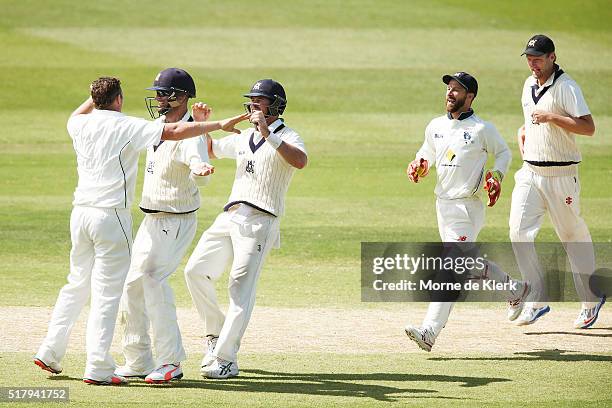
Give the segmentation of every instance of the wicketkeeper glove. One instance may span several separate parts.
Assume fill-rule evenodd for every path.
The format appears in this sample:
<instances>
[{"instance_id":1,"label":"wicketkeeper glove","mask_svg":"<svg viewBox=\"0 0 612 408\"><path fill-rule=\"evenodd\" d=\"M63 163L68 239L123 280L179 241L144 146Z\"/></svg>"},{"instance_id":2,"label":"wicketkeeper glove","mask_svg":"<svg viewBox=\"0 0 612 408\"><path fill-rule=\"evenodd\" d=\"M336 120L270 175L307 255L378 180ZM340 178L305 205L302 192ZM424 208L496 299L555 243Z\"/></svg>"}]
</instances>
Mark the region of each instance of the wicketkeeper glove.
<instances>
[{"instance_id":1,"label":"wicketkeeper glove","mask_svg":"<svg viewBox=\"0 0 612 408\"><path fill-rule=\"evenodd\" d=\"M484 188L488 194L488 201L487 205L490 207L494 206L498 199L501 193L501 182L503 178L503 174L498 170L487 170L485 177L485 183Z\"/></svg>"},{"instance_id":2,"label":"wicketkeeper glove","mask_svg":"<svg viewBox=\"0 0 612 408\"><path fill-rule=\"evenodd\" d=\"M429 169L429 164L427 160L423 158L419 158L421 159L416 159L410 163L407 170L408 178L415 183L418 183L419 178L427 176Z\"/></svg>"}]
</instances>

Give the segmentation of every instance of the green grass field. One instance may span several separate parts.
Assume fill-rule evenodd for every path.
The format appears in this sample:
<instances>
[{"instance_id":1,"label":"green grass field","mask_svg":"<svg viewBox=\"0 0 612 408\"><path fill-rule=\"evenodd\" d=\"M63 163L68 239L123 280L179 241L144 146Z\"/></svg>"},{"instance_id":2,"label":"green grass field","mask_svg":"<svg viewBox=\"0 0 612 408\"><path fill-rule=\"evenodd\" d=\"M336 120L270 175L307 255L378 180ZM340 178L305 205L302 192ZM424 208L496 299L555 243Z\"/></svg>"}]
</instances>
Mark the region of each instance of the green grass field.
<instances>
[{"instance_id":1,"label":"green grass field","mask_svg":"<svg viewBox=\"0 0 612 408\"><path fill-rule=\"evenodd\" d=\"M379 305L360 303L359 258L360 241L439 241L435 215L432 176L417 185L408 184L404 170L422 141L425 124L444 111L442 75L464 69L478 77L480 89L474 108L481 117L494 122L513 150L512 174L520 165L514 134L522 119L520 91L529 72L521 53L527 38L540 31L555 39L559 64L580 83L598 128L594 138L579 138L584 161L581 165L581 209L595 241L608 242L612 239L612 191L609 186L612 151L612 106L609 94L612 84L612 9L607 1L492 2L488 1L303 1L281 2L214 1L161 3L108 1L88 2L67 1L0 0L0 175L0 282L3 294L0 306L51 307L68 271L69 233L68 223L76 177L75 158L65 125L69 113L87 97L88 84L99 75L115 75L123 81L126 114L147 117L143 99L158 70L171 66L183 67L195 77L199 99L213 106L214 119L241 112L244 94L256 79L272 77L284 84L289 99L285 120L303 136L309 153L309 167L296 173L287 197L287 213L282 222L282 248L270 255L259 284L257 304L268 307L370 309ZM583 358L524 358L514 355L467 355L468 360L435 361L411 348L398 355L290 354L244 355L242 366L244 377L222 384L189 377L174 389L145 390L142 384L119 390L85 387L78 380L84 365L83 354L68 354L70 375L46 382L29 361L30 353L0 353L2 385L69 385L75 405L94 405L97 399L120 405L165 402L184 406L204 401L223 406L300 406L413 404L418 406L463 405L611 405L610 383L612 347L609 336L601 336L601 355L582 354ZM213 183L203 189L198 234L208 227L228 197L235 167L232 161L218 161ZM487 224L480 236L481 241L507 241L512 176L505 178L501 201L487 212ZM172 277L179 307L191 307L181 269ZM541 241L557 240L548 220L540 234ZM547 385L541 394L528 385L544 378ZM11 368L23 373L22 384L11 380ZM221 299L226 299L223 278L219 285ZM187 362L195 373L196 355ZM134 208L135 226L143 218Z\"/></svg>"}]
</instances>

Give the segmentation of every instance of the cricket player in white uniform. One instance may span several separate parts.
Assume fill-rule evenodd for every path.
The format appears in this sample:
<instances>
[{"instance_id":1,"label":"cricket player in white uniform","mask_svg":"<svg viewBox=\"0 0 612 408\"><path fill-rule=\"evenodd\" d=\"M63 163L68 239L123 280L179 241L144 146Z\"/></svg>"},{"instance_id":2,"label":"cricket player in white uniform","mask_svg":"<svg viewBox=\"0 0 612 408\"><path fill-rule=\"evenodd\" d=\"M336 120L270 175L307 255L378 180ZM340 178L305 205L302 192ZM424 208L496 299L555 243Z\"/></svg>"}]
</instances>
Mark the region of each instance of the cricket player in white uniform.
<instances>
[{"instance_id":1,"label":"cricket player in white uniform","mask_svg":"<svg viewBox=\"0 0 612 408\"><path fill-rule=\"evenodd\" d=\"M236 137L231 136L209 142L209 156L213 158L232 158L236 160L236 176L228 203L212 225L203 235L188 262L185 270L187 285L197 309L206 326L207 341L206 354L202 361L202 375L211 378L226 378L238 375L237 353L244 333L247 327L255 301L256 284L267 254L274 247L278 247L280 218L284 213L285 195L295 169L301 169L307 165L307 155L303 141L295 131L285 125L279 117L284 111L287 101L284 89L279 83L270 79L265 79L256 82L247 96L251 101L245 105L254 126ZM229 289L230 304L225 317L217 302L214 283L220 276L230 262ZM194 118L198 119L194 108Z\"/></svg>"},{"instance_id":2,"label":"cricket player in white uniform","mask_svg":"<svg viewBox=\"0 0 612 408\"><path fill-rule=\"evenodd\" d=\"M464 72L458 72L453 75L445 75L442 79L447 86L446 97L446 106L447 114L433 119L428 125L425 131L425 141L407 171L409 179L415 183L428 174L431 163L435 164L437 171L437 184L435 188L437 217L440 236L443 242L474 242L484 224L485 216L485 209L480 197L480 190L484 187L488 192L489 200L488 205L493 207L501 192L501 183L503 176L508 170L511 159L511 153L506 143L493 124L482 120L474 112L471 107L478 90L478 84L474 77ZM438 335L448 320L454 302L431 302L424 320L420 327L408 325L405 329L407 335L423 349L430 352ZM514 281L494 263L488 261L485 271L472 271L473 278L490 279L497 282L510 283ZM516 282L516 290L508 293L510 300L515 302L523 298L529 292L529 287L523 282ZM485 167L489 153L495 158L493 169L485 172Z\"/></svg>"},{"instance_id":3,"label":"cricket player in white uniform","mask_svg":"<svg viewBox=\"0 0 612 408\"><path fill-rule=\"evenodd\" d=\"M137 232L133 247L131 263L122 299L122 322L124 326L123 348L126 364L116 369L115 374L125 377L144 377L147 383L163 383L182 378L183 372L180 364L186 357L177 320L173 291L168 281L178 266L195 235L197 227L196 211L201 206L198 185L206 185L214 168L208 164L207 144L204 138L199 137L178 141L164 141L147 149L144 183L140 208L146 214ZM156 91L156 96L146 98L147 107L152 117L163 123L184 122L193 121L188 109L188 100L196 96L196 88L192 77L184 70L177 68L168 68L158 74L150 90ZM152 356L151 342L148 332L150 321L157 358L156 363Z\"/></svg>"},{"instance_id":4,"label":"cricket player in white uniform","mask_svg":"<svg viewBox=\"0 0 612 408\"><path fill-rule=\"evenodd\" d=\"M83 307L92 296L86 336L87 362L84 375L84 382L97 385L119 385L127 383L125 378L114 375L115 363L109 352L112 340L121 295L129 266L132 246L132 221L130 210L134 194L139 152L164 140L181 140L219 129L238 132L234 126L249 116L243 115L217 122L184 123L166 124L122 115L123 97L119 79L104 77L91 83L91 97L73 112L67 124L77 158L78 184L75 191L70 224L72 244L68 282L60 291L49 325L48 332L34 359L34 363L45 370L56 374L62 372L61 361L65 354L70 333Z\"/></svg>"},{"instance_id":5,"label":"cricket player in white uniform","mask_svg":"<svg viewBox=\"0 0 612 408\"><path fill-rule=\"evenodd\" d=\"M519 132L518 141L524 164L515 176L510 218L510 237L523 278L531 282L532 290L527 302L508 308L508 318L520 325L531 324L551 310L546 300L541 267L535 249L534 242L542 223L544 215L548 212L556 232L568 255L577 291L582 303L581 311L574 323L574 328L588 328L594 324L606 297L589 287L589 280L595 269L595 258L589 229L580 215L580 182L578 176L578 165L582 160L574 135L592 136L595 131L595 125L581 90L577 83L556 64L555 46L552 40L544 35L535 35L528 42L524 51L532 75L525 80L522 96L522 103L525 121Z\"/></svg>"}]
</instances>

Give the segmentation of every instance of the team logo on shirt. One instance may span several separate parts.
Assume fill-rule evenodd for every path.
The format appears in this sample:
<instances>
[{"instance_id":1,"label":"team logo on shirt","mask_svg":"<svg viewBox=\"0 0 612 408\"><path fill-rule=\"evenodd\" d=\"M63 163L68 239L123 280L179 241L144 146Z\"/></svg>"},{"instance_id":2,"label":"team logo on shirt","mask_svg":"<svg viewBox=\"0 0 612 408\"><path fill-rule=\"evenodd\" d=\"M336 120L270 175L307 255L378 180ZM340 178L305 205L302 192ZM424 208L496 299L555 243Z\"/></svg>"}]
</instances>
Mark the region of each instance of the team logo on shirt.
<instances>
[{"instance_id":1,"label":"team logo on shirt","mask_svg":"<svg viewBox=\"0 0 612 408\"><path fill-rule=\"evenodd\" d=\"M149 161L147 164L146 168L146 172L150 174L153 174L154 172L154 168L155 162L153 161Z\"/></svg>"},{"instance_id":2,"label":"team logo on shirt","mask_svg":"<svg viewBox=\"0 0 612 408\"><path fill-rule=\"evenodd\" d=\"M474 143L472 139L472 134L469 132L465 131L463 135L464 141L464 142L466 145L472 143Z\"/></svg>"},{"instance_id":3,"label":"team logo on shirt","mask_svg":"<svg viewBox=\"0 0 612 408\"><path fill-rule=\"evenodd\" d=\"M446 157L449 162L452 162L456 156L456 155L453 151L449 149L446 154Z\"/></svg>"},{"instance_id":4,"label":"team logo on shirt","mask_svg":"<svg viewBox=\"0 0 612 408\"><path fill-rule=\"evenodd\" d=\"M565 201L567 205L571 205L573 201L572 197L571 196L567 196L569 197L566 197Z\"/></svg>"},{"instance_id":5,"label":"team logo on shirt","mask_svg":"<svg viewBox=\"0 0 612 408\"><path fill-rule=\"evenodd\" d=\"M248 160L246 166L245 171L248 173L250 173L254 174L254 161L252 160Z\"/></svg>"}]
</instances>

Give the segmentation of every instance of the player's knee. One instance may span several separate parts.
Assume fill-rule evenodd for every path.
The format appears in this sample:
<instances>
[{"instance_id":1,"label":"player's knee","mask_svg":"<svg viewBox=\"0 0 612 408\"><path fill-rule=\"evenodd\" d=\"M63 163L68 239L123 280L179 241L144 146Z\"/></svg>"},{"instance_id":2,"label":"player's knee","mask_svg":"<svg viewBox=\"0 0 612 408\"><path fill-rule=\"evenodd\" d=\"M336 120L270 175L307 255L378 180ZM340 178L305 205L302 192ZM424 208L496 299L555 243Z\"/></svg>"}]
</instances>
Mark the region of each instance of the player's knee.
<instances>
[{"instance_id":1,"label":"player's knee","mask_svg":"<svg viewBox=\"0 0 612 408\"><path fill-rule=\"evenodd\" d=\"M184 271L186 281L190 281L196 278L198 274L194 263L188 261Z\"/></svg>"},{"instance_id":2,"label":"player's knee","mask_svg":"<svg viewBox=\"0 0 612 408\"><path fill-rule=\"evenodd\" d=\"M535 239L535 233L530 230L521 228L518 226L514 226L510 225L509 235L511 242L533 242Z\"/></svg>"},{"instance_id":3,"label":"player's knee","mask_svg":"<svg viewBox=\"0 0 612 408\"><path fill-rule=\"evenodd\" d=\"M590 242L591 240L590 234L587 228L575 228L577 229L566 230L557 232L559 238L561 242Z\"/></svg>"}]
</instances>

